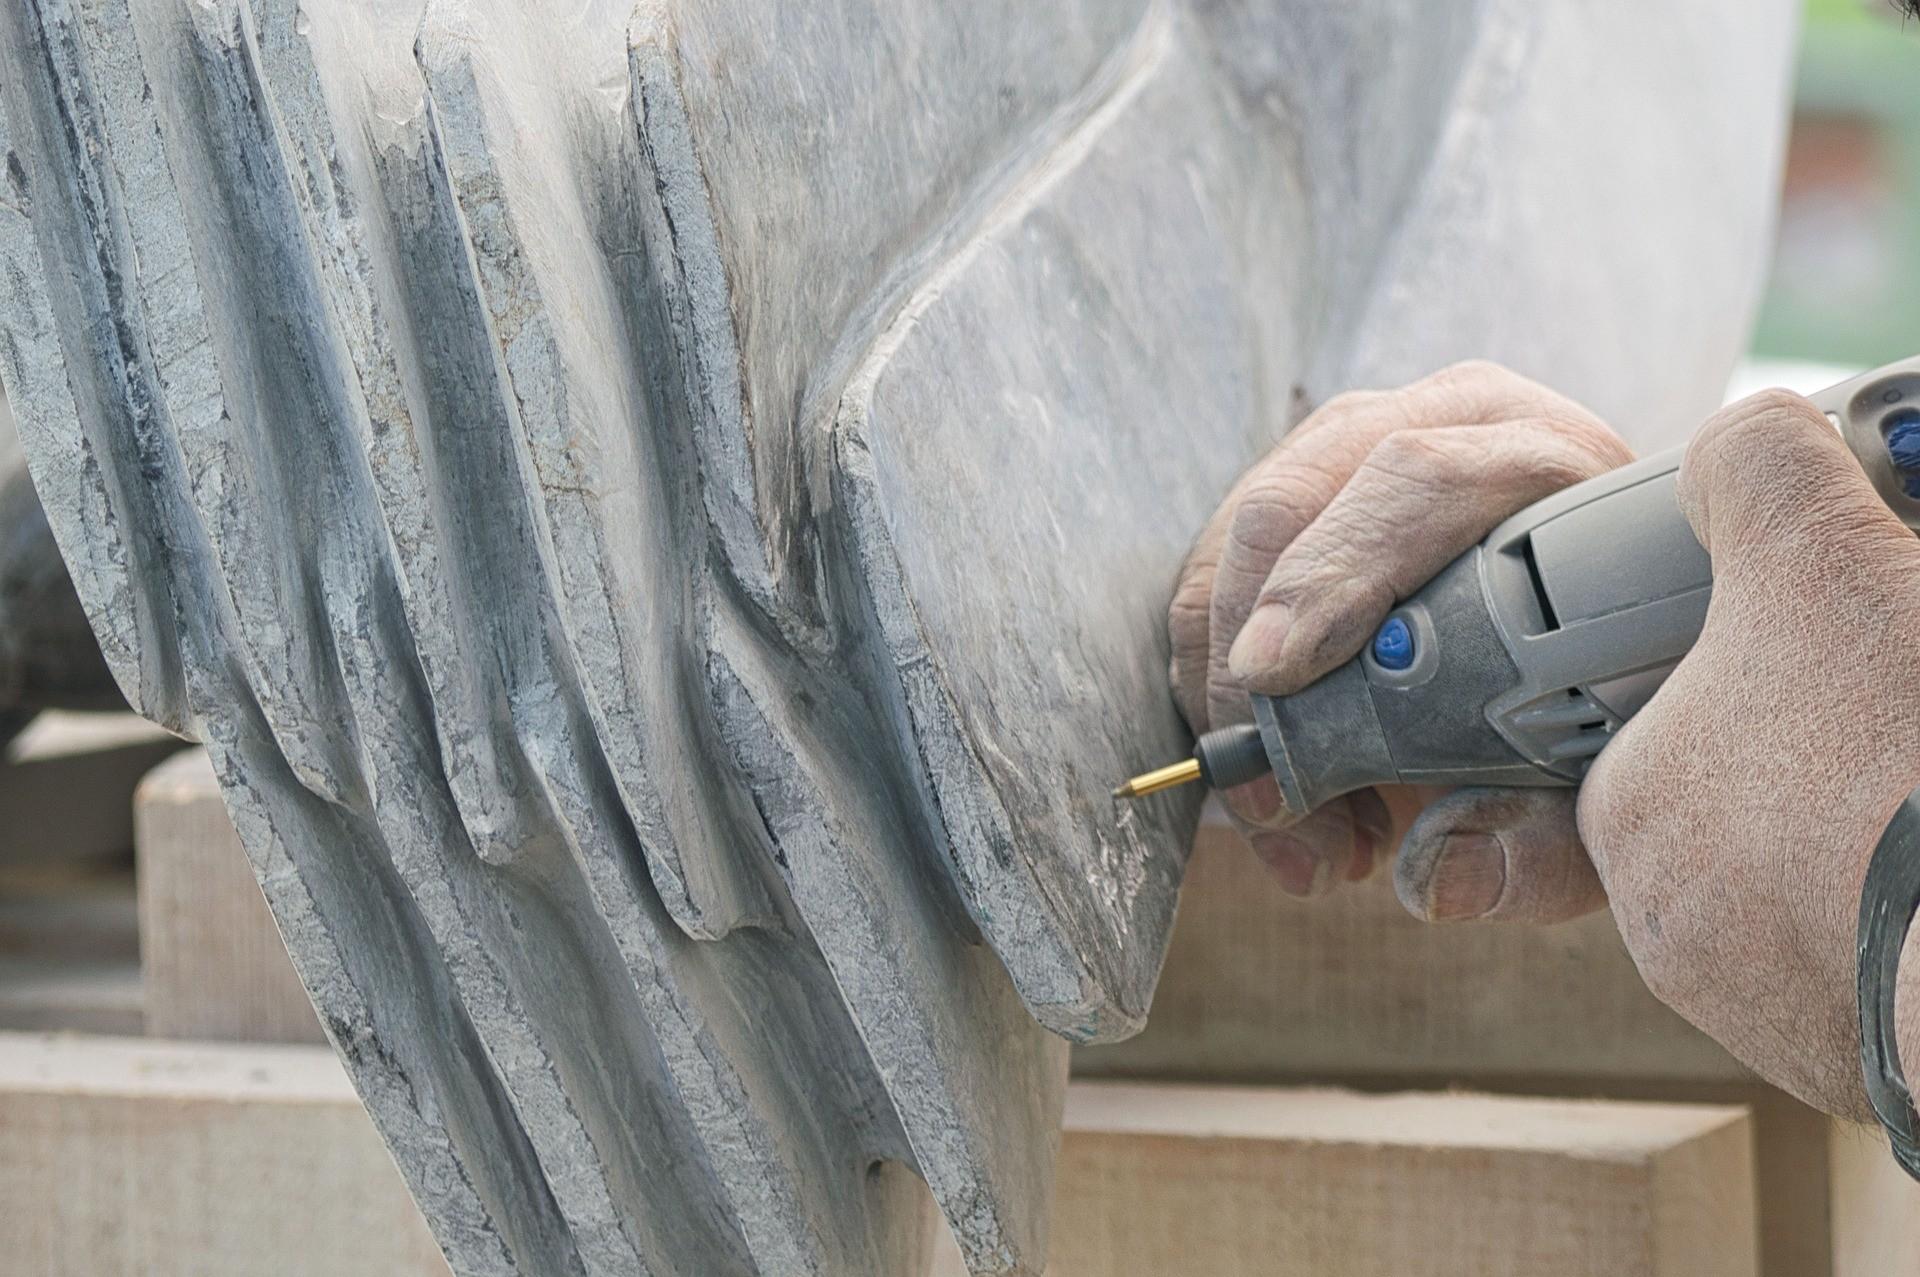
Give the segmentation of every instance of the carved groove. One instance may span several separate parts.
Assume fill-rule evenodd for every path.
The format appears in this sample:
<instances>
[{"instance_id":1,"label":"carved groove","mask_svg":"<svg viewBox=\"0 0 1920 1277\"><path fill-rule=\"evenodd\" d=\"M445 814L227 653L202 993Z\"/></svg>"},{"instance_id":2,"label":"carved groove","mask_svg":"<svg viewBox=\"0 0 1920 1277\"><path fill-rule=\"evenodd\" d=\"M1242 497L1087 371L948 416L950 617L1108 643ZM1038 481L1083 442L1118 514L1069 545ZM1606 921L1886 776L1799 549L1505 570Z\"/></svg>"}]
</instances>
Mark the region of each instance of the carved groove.
<instances>
[{"instance_id":1,"label":"carved groove","mask_svg":"<svg viewBox=\"0 0 1920 1277\"><path fill-rule=\"evenodd\" d=\"M1522 191L1500 237L1477 232L1493 142L1446 127L1448 108L1469 103L1496 132L1560 83L1521 75L1562 23L1607 23L1578 4L1236 3L887 0L20 0L0 5L0 363L50 523L113 676L142 713L206 740L244 842L313 1001L456 1270L464 1274L905 1274L928 1248L928 1192L978 1274L1040 1271L1069 1040L1112 1040L1143 1024L1174 912L1192 799L1114 810L1112 779L1188 744L1165 690L1162 612L1187 536L1300 401L1471 353L1503 356L1621 414L1712 394L1761 230L1724 207L1676 218L1655 239L1729 315L1663 398L1633 399L1624 373L1702 335L1646 322L1617 348L1555 345L1541 323L1425 322L1434 260L1486 290L1467 315L1502 316L1518 291L1502 263L1565 261L1557 216L1597 201L1596 187ZM1766 187L1770 159L1726 160L1765 114L1759 73L1644 164L1727 163L1726 200ZM1603 123L1582 122L1553 146L1616 161ZM1721 0L1762 66L1785 37ZM1636 281L1578 279L1624 315Z\"/></svg>"}]
</instances>

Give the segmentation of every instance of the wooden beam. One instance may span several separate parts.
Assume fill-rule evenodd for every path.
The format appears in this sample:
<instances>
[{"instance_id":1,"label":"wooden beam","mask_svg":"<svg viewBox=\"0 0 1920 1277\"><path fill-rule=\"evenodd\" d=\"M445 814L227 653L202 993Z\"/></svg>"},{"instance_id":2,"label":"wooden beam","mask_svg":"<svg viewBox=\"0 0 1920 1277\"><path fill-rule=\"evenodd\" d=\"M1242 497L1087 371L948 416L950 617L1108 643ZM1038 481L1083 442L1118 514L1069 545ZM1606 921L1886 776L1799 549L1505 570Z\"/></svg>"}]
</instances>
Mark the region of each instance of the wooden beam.
<instances>
[{"instance_id":1,"label":"wooden beam","mask_svg":"<svg viewBox=\"0 0 1920 1277\"><path fill-rule=\"evenodd\" d=\"M1470 1079L1476 1086L1509 1078L1750 1080L1740 1064L1648 993L1606 913L1554 927L1427 925L1410 918L1397 902L1387 873L1314 902L1288 898L1224 824L1208 822L1197 837L1172 942L1145 1031L1130 1041L1076 1052L1076 1074L1264 1083L1304 1077Z\"/></svg>"},{"instance_id":2,"label":"wooden beam","mask_svg":"<svg viewBox=\"0 0 1920 1277\"><path fill-rule=\"evenodd\" d=\"M1757 1269L1750 1133L1743 1110L1723 1107L1513 1099L1457 1094L1367 1096L1335 1091L1076 1082L1069 1092L1048 1270L1050 1277L1269 1276L1294 1273L1326 1277L1585 1277L1750 1277ZM934 1277L966 1277L951 1248L935 1262Z\"/></svg>"},{"instance_id":3,"label":"wooden beam","mask_svg":"<svg viewBox=\"0 0 1920 1277\"><path fill-rule=\"evenodd\" d=\"M446 1268L385 1149L331 1052L312 1047L206 1046L133 1040L0 1034L0 1248L8 1272L99 1277L358 1277L448 1277Z\"/></svg>"},{"instance_id":4,"label":"wooden beam","mask_svg":"<svg viewBox=\"0 0 1920 1277\"><path fill-rule=\"evenodd\" d=\"M41 714L0 752L0 823L8 833L0 839L0 866L124 858L132 849L132 795L142 776L184 744L164 730L130 713L49 712Z\"/></svg>"},{"instance_id":5,"label":"wooden beam","mask_svg":"<svg viewBox=\"0 0 1920 1277\"><path fill-rule=\"evenodd\" d=\"M205 751L195 748L166 761L142 782L135 796L135 814L140 938L147 1030L153 1036L255 1042L323 1042L324 1036L228 816Z\"/></svg>"},{"instance_id":6,"label":"wooden beam","mask_svg":"<svg viewBox=\"0 0 1920 1277\"><path fill-rule=\"evenodd\" d=\"M1920 1277L1920 1184L1898 1170L1890 1156L1884 1136L1877 1130L1838 1121L1828 1124L1829 1183L1835 1277Z\"/></svg>"},{"instance_id":7,"label":"wooden beam","mask_svg":"<svg viewBox=\"0 0 1920 1277\"><path fill-rule=\"evenodd\" d=\"M130 867L67 866L44 864L0 864L0 1030L58 1030L137 1035L143 1027L134 884Z\"/></svg>"},{"instance_id":8,"label":"wooden beam","mask_svg":"<svg viewBox=\"0 0 1920 1277\"><path fill-rule=\"evenodd\" d=\"M1719 1047L1651 997L1605 913L1557 927L1428 926L1404 914L1385 875L1312 903L1286 897L1222 824L1209 822L1197 838L1169 957L1145 1033L1128 1042L1075 1052L1076 1076L1289 1084L1331 1081L1374 1089L1470 1087L1526 1094L1737 1104L1751 1111L1757 1147L1763 1270L1767 1277L1920 1277L1920 1245L1907 1245L1901 1219L1920 1219L1920 1195L1877 1142L1758 1082Z\"/></svg>"},{"instance_id":9,"label":"wooden beam","mask_svg":"<svg viewBox=\"0 0 1920 1277\"><path fill-rule=\"evenodd\" d=\"M1405 918L1382 882L1324 903L1287 900L1216 829L1199 841L1171 960L1146 1040L1079 1055L1076 1068L1163 1070L1175 1076L1279 1079L1318 1075L1399 1082L1474 1080L1536 1092L1570 1085L1639 1097L1680 1095L1751 1104L1759 1140L1767 1274L1869 1277L1920 1271L1883 1222L1887 1202L1920 1207L1920 1198L1876 1146L1748 1080L1703 1037L1650 1000L1604 916L1560 928L1428 928ZM319 1032L228 822L205 757L195 750L162 767L141 791L143 897L150 981L158 996L155 1032L235 1039ZM1560 1003L1542 1008L1528 973ZM1459 1014L1478 1030L1463 1036L1448 1018ZM1080 1148L1083 1134L1070 1127L1067 1149ZM1062 1181L1063 1202L1080 1181ZM1578 1078L1596 1060L1598 1077Z\"/></svg>"},{"instance_id":10,"label":"wooden beam","mask_svg":"<svg viewBox=\"0 0 1920 1277\"><path fill-rule=\"evenodd\" d=\"M1348 1093L1081 1084L1071 1095L1056 1211L1053 1277L1112 1277L1135 1273L1205 1273L1218 1277L1311 1272L1319 1277L1604 1275L1631 1273L1655 1277L1749 1277L1758 1271L1749 1126L1740 1109L1438 1095L1365 1096Z\"/></svg>"},{"instance_id":11,"label":"wooden beam","mask_svg":"<svg viewBox=\"0 0 1920 1277\"><path fill-rule=\"evenodd\" d=\"M1742 1111L1723 1107L1532 1100L1465 1095L1364 1096L1346 1092L1081 1083L1070 1091L1055 1210L1052 1277L1108 1277L1203 1272L1223 1277L1300 1271L1330 1277L1636 1273L1654 1277L1749 1277L1755 1270L1749 1126ZM444 1274L444 1265L337 1061L324 1049L0 1034L0 1247L23 1272L219 1276L230 1274Z\"/></svg>"}]
</instances>

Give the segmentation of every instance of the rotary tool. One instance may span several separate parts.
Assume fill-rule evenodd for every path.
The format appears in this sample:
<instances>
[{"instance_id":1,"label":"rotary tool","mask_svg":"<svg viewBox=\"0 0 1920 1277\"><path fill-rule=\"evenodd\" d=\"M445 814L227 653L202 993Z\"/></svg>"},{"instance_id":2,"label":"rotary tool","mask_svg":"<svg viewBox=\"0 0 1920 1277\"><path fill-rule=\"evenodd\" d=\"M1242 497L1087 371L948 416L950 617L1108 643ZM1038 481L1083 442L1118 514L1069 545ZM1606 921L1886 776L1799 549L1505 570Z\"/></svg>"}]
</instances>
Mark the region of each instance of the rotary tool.
<instances>
[{"instance_id":1,"label":"rotary tool","mask_svg":"<svg viewBox=\"0 0 1920 1277\"><path fill-rule=\"evenodd\" d=\"M1699 637L1711 592L1711 562L1678 506L1675 486L1684 446L1565 489L1512 516L1392 611L1359 656L1294 695L1251 697L1254 722L1203 735L1191 759L1128 781L1114 795L1132 799L1195 780L1223 790L1272 773L1289 810L1301 815L1344 793L1382 784L1575 786L1616 731L1644 705ZM1909 528L1920 529L1920 356L1860 376L1812 397L1843 437L1886 503Z\"/></svg>"}]
</instances>

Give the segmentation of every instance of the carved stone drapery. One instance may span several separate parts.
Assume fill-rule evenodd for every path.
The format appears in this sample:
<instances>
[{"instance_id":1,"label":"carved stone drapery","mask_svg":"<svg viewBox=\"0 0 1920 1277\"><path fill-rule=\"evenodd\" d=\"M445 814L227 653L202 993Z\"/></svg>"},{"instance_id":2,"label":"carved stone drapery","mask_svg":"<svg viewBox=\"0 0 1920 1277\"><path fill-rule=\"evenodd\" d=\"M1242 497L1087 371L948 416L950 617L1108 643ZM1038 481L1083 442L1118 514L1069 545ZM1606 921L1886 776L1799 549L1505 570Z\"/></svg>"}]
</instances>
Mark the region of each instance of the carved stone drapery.
<instances>
[{"instance_id":1,"label":"carved stone drapery","mask_svg":"<svg viewBox=\"0 0 1920 1277\"><path fill-rule=\"evenodd\" d=\"M897 1273L923 1249L922 1179L980 1273L1040 1269L1066 1043L1126 1035L1143 1021L1174 910L1191 805L1111 806L1113 779L1186 745L1166 690L1161 611L1186 542L1238 471L1313 402L1350 385L1399 381L1457 356L1492 355L1583 397L1631 432L1670 429L1708 409L1742 340L1762 257L1792 16L1787 3L1302 0L831 0L17 0L1 6L0 364L53 526L117 680L144 713L206 740L256 871L322 1019L460 1273Z\"/></svg>"}]
</instances>

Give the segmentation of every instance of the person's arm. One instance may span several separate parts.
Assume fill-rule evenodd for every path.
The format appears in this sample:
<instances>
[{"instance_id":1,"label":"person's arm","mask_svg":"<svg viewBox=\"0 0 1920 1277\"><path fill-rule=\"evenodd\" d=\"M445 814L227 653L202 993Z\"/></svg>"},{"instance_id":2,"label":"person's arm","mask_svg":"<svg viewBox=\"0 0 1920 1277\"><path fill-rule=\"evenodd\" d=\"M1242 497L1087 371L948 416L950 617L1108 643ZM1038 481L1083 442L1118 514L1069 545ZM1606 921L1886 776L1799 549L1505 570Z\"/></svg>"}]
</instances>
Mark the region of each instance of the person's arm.
<instances>
[{"instance_id":1,"label":"person's arm","mask_svg":"<svg viewBox=\"0 0 1920 1277\"><path fill-rule=\"evenodd\" d=\"M1723 411L1696 436L1677 484L1684 511L1715 562L1715 594L1701 640L1656 696L1604 751L1577 799L1565 792L1484 789L1358 796L1296 824L1240 794L1231 797L1256 846L1296 891L1304 884L1291 858L1364 869L1367 820L1381 823L1373 845L1395 859L1396 886L1405 905L1421 918L1555 920L1610 903L1627 946L1654 992L1770 1081L1831 1112L1866 1117L1855 1001L1855 926L1865 866L1890 816L1920 779L1920 543L1885 507L1824 416L1799 396L1772 391ZM1401 391L1335 401L1241 482L1195 553L1173 613L1176 693L1197 728L1214 725L1248 690L1290 693L1354 655L1391 606L1504 517L1542 494L1624 460L1602 427L1566 401L1499 369L1473 364ZM1902 969L1902 1057L1920 1072L1920 959Z\"/></svg>"},{"instance_id":2,"label":"person's arm","mask_svg":"<svg viewBox=\"0 0 1920 1277\"><path fill-rule=\"evenodd\" d=\"M1677 485L1683 507L1714 562L1715 592L1702 638L1662 689L1600 757L1580 796L1580 828L1629 949L1655 993L1768 1079L1827 1111L1866 1118L1858 1055L1855 940L1860 891L1868 860L1890 817L1920 779L1920 543L1885 507L1821 413L1799 397L1773 391L1730 408L1708 423L1691 447ZM1901 974L1906 1030L1898 1035L1906 1059L1920 1064L1920 964L1908 961Z\"/></svg>"}]
</instances>

